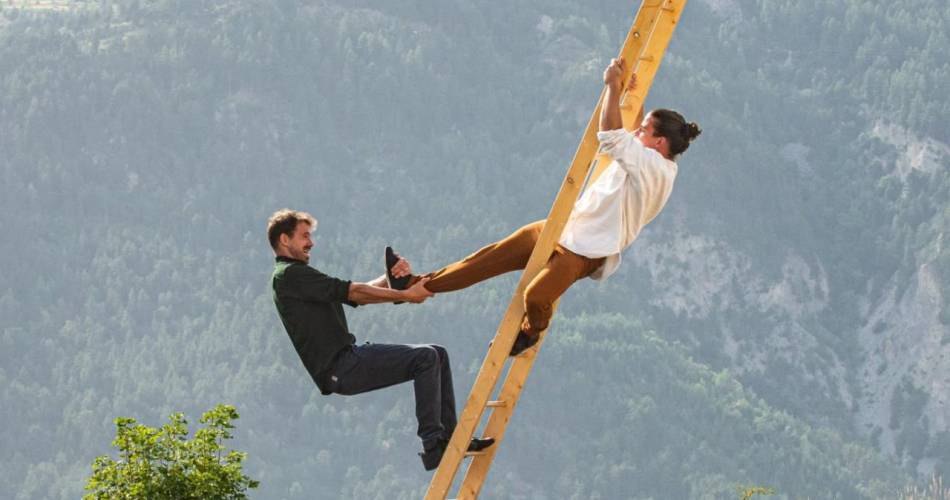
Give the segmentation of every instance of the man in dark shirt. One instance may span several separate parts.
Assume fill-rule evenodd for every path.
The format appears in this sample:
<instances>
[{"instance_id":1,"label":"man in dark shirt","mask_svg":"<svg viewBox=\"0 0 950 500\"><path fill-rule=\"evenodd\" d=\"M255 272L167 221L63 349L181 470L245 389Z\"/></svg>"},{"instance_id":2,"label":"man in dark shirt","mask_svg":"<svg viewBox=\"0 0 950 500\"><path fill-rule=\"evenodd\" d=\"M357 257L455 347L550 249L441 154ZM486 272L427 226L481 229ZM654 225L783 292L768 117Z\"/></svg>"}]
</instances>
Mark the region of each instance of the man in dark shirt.
<instances>
[{"instance_id":1,"label":"man in dark shirt","mask_svg":"<svg viewBox=\"0 0 950 500\"><path fill-rule=\"evenodd\" d=\"M457 422L453 386L448 355L444 347L436 345L370 344L356 345L354 336L349 332L342 303L354 307L364 304L395 302L421 303L434 294L423 286L427 280L422 280L405 290L390 289L386 274L368 283L356 283L331 277L307 265L313 245L310 234L316 227L316 220L307 213L284 209L273 214L268 222L268 238L277 258L272 278L273 298L282 322L300 358L322 394L354 395L413 380L419 436L423 442L424 452L419 454L427 471L437 466ZM388 270L396 279L411 275L410 265L403 258ZM490 446L494 439L472 439L469 450L477 451Z\"/></svg>"}]
</instances>

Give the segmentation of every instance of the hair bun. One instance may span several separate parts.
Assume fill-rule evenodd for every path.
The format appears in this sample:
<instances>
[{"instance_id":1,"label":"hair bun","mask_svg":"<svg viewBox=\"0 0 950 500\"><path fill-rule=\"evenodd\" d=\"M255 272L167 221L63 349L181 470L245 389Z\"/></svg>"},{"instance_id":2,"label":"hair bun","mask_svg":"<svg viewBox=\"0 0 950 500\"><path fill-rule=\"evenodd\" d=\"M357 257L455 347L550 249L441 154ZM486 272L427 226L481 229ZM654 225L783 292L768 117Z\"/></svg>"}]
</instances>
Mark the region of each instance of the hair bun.
<instances>
[{"instance_id":1,"label":"hair bun","mask_svg":"<svg viewBox=\"0 0 950 500\"><path fill-rule=\"evenodd\" d=\"M694 122L690 122L686 124L687 132L686 136L689 141L692 141L702 133L702 130L699 125Z\"/></svg>"}]
</instances>

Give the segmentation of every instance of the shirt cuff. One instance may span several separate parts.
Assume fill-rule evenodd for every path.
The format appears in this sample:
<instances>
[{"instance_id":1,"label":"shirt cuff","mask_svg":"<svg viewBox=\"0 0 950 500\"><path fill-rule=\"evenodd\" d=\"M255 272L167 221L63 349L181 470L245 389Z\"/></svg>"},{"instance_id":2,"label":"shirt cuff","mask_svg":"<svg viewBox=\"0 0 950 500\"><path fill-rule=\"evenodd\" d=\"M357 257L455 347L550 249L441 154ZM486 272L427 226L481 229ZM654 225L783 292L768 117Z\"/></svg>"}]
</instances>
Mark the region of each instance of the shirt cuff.
<instances>
[{"instance_id":1,"label":"shirt cuff","mask_svg":"<svg viewBox=\"0 0 950 500\"><path fill-rule=\"evenodd\" d=\"M360 305L352 301L348 300L349 290L352 281L341 281L338 288L337 293L338 301L355 308Z\"/></svg>"}]
</instances>

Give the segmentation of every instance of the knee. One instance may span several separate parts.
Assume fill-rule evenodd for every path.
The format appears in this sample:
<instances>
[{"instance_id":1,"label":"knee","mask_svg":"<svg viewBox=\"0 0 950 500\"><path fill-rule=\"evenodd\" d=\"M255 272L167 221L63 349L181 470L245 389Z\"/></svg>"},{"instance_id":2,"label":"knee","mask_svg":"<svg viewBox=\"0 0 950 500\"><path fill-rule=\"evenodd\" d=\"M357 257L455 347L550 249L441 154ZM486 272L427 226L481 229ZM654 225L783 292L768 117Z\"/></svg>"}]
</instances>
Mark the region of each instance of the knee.
<instances>
[{"instance_id":1,"label":"knee","mask_svg":"<svg viewBox=\"0 0 950 500\"><path fill-rule=\"evenodd\" d=\"M544 226L544 221L538 221L522 227L515 233L519 240L525 244L531 244L533 251L533 245L539 238Z\"/></svg>"},{"instance_id":2,"label":"knee","mask_svg":"<svg viewBox=\"0 0 950 500\"><path fill-rule=\"evenodd\" d=\"M532 233L536 241L539 237L544 228L546 220L537 221L532 224Z\"/></svg>"},{"instance_id":3,"label":"knee","mask_svg":"<svg viewBox=\"0 0 950 500\"><path fill-rule=\"evenodd\" d=\"M524 297L526 309L538 311L539 310L547 310L551 308L552 300L548 297L533 283L528 285L525 291Z\"/></svg>"},{"instance_id":4,"label":"knee","mask_svg":"<svg viewBox=\"0 0 950 500\"><path fill-rule=\"evenodd\" d=\"M447 351L445 347L435 344L429 345L435 350L441 363L446 364L449 362L449 356Z\"/></svg>"},{"instance_id":5,"label":"knee","mask_svg":"<svg viewBox=\"0 0 950 500\"><path fill-rule=\"evenodd\" d=\"M419 345L414 348L414 355L418 364L424 366L429 366L438 363L440 355L438 351L431 345Z\"/></svg>"}]
</instances>

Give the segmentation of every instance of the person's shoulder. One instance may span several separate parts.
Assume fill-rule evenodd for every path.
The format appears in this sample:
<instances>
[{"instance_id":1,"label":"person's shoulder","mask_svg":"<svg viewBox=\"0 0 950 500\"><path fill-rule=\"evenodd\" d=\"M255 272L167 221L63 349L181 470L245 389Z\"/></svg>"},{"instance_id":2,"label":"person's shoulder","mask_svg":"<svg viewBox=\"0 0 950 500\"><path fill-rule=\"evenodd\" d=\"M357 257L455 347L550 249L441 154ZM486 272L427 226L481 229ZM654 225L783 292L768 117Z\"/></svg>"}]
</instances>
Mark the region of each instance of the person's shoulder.
<instances>
[{"instance_id":1,"label":"person's shoulder","mask_svg":"<svg viewBox=\"0 0 950 500\"><path fill-rule=\"evenodd\" d=\"M297 261L292 261L286 267L284 273L285 276L301 276L321 275L325 274L305 263Z\"/></svg>"},{"instance_id":2,"label":"person's shoulder","mask_svg":"<svg viewBox=\"0 0 950 500\"><path fill-rule=\"evenodd\" d=\"M298 261L283 260L276 263L273 275L275 281L279 281L288 279L292 279L316 274L318 275L322 273L306 264Z\"/></svg>"},{"instance_id":3,"label":"person's shoulder","mask_svg":"<svg viewBox=\"0 0 950 500\"><path fill-rule=\"evenodd\" d=\"M666 179L667 183L672 184L676 179L678 170L678 166L676 162L658 154L660 159L656 161L651 161L650 164L653 165L653 170L658 173L661 178Z\"/></svg>"},{"instance_id":4,"label":"person's shoulder","mask_svg":"<svg viewBox=\"0 0 950 500\"><path fill-rule=\"evenodd\" d=\"M648 164L661 170L675 172L677 168L675 161L668 158L658 151L656 149L650 148L640 145L640 147L643 151L643 157L647 160ZM638 143L639 145L639 141L634 141Z\"/></svg>"}]
</instances>

